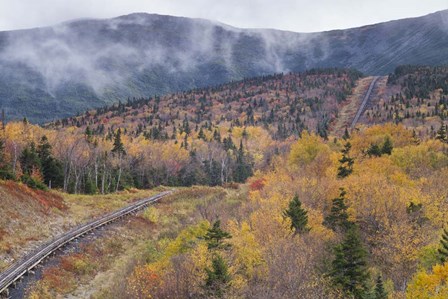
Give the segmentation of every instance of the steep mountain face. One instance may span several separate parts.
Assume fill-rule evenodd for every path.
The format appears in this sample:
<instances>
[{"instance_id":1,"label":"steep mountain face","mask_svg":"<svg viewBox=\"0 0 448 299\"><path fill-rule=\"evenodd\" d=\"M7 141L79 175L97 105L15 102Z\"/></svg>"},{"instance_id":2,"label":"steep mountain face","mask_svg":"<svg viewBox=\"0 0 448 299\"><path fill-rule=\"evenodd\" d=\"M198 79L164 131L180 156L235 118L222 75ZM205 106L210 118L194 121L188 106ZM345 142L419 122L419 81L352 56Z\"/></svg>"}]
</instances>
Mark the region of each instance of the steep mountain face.
<instances>
[{"instance_id":1,"label":"steep mountain face","mask_svg":"<svg viewBox=\"0 0 448 299\"><path fill-rule=\"evenodd\" d=\"M78 20L51 27L7 32L0 32L0 105L5 111L8 119L26 117L35 122L47 121L72 115L89 108L98 107L131 97L143 97L217 84L249 77L281 72L295 72L318 67L354 67L367 74L384 74L390 72L399 64L423 64L432 65L448 63L448 10L422 17L389 22L359 28L318 33L298 33L273 30L240 29L204 20L145 14L134 14L106 20Z\"/></svg>"}]
</instances>

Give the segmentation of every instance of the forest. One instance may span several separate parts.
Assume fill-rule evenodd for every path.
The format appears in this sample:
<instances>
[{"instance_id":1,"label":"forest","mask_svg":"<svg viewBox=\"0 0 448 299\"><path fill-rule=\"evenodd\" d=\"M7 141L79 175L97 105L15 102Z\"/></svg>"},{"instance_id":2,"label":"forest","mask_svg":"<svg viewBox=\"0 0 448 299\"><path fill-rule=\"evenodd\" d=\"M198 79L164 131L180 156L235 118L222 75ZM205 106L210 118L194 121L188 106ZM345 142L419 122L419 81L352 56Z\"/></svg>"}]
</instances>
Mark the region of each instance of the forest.
<instances>
[{"instance_id":1,"label":"forest","mask_svg":"<svg viewBox=\"0 0 448 299\"><path fill-rule=\"evenodd\" d=\"M244 182L254 171L267 168L273 156L285 152L290 142L286 139L297 137L305 130L315 131L326 138L330 123L337 116L338 110L361 74L352 70L325 69L321 70L312 70L302 74L276 75L244 80L221 86L160 97L130 100L126 103L87 112L82 115L48 124L43 127L31 124L25 119L21 122L12 122L3 126L3 163L7 169L3 177L13 177L40 188L48 186L72 193L103 194L131 187L149 188L161 185L172 186L189 186L197 184L212 186Z\"/></svg>"},{"instance_id":2,"label":"forest","mask_svg":"<svg viewBox=\"0 0 448 299\"><path fill-rule=\"evenodd\" d=\"M403 66L387 77L387 84L381 95L395 94L368 108L363 122L353 130L346 128L343 135L334 133L333 127L343 108L353 95L352 90L364 75L354 70L326 69L253 78L214 87L199 89L158 97L136 99L91 111L41 126L26 121L2 123L0 150L0 176L46 192L56 192L99 195L136 188L145 189L161 186L177 187L179 191L181 216L167 206L177 204L174 199L147 209L141 217L163 232L144 243L144 247L120 275L126 280L102 291L96 298L110 298L111 293L120 298L269 298L446 298L448 294L448 232L447 228L448 196L444 182L448 171L448 137L446 121L447 67L419 67ZM53 298L61 283L55 274L49 273L30 290L29 298ZM79 256L62 266L65 275L71 271L85 277L96 272L86 266L95 263L86 256ZM375 118L392 112L392 119ZM198 194L205 194L206 200L193 199ZM404 121L407 111L412 122Z\"/></svg>"}]
</instances>

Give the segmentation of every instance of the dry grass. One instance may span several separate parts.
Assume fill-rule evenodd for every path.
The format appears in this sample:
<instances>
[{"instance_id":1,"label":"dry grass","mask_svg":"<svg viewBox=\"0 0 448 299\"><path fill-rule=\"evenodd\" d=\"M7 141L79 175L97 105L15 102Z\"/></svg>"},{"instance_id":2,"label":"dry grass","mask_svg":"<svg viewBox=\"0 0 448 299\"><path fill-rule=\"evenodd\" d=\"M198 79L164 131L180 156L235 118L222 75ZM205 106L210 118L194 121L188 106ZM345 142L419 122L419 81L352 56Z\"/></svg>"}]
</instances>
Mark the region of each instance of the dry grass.
<instances>
[{"instance_id":1,"label":"dry grass","mask_svg":"<svg viewBox=\"0 0 448 299\"><path fill-rule=\"evenodd\" d=\"M31 293L40 294L49 288L55 297L63 295L68 298L127 298L126 287L126 277L130 274L135 265L154 257L153 249L157 247L159 240L173 238L185 227L204 219L204 209L208 208L213 215L229 209L221 209L220 205L234 206L245 199L245 189L231 189L204 187L192 187L190 188L179 188L174 194L163 199L156 204L134 216L127 218L122 222L110 226L104 235L82 247L80 252L71 254L61 259L60 263L56 266L63 276L67 272L75 278L76 290L70 290L68 294L65 287L58 289L56 282L45 278L31 288ZM128 202L129 198L122 194L111 200ZM90 199L83 200L83 197L76 197L75 202L83 201L86 206L90 207ZM49 287L47 289L42 288L42 284ZM157 213L156 222L153 215Z\"/></svg>"},{"instance_id":2,"label":"dry grass","mask_svg":"<svg viewBox=\"0 0 448 299\"><path fill-rule=\"evenodd\" d=\"M65 202L69 208L70 217L77 220L79 222L83 222L89 220L93 217L121 208L136 200L146 198L154 195L160 192L160 189L154 190L141 190L134 189L130 190L127 190L116 193L103 195L95 195L65 194L61 194L63 197Z\"/></svg>"},{"instance_id":3,"label":"dry grass","mask_svg":"<svg viewBox=\"0 0 448 299\"><path fill-rule=\"evenodd\" d=\"M136 200L151 196L165 189L161 188L151 190L138 190L134 189L106 195L72 195L54 191L47 192L38 190L33 190L22 184L9 181L0 181L0 202L1 206L0 213L0 271L42 243L68 230L75 225L88 221L103 214L123 207Z\"/></svg>"}]
</instances>

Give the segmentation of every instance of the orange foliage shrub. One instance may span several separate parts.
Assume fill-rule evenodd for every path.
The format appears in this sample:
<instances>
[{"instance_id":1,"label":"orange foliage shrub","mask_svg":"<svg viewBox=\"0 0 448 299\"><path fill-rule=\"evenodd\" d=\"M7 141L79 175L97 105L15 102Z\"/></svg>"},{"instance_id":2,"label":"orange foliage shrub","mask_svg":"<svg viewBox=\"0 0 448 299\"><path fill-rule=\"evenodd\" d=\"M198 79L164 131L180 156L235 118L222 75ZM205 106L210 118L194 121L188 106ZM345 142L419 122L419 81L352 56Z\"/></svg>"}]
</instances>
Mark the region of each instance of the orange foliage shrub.
<instances>
[{"instance_id":1,"label":"orange foliage shrub","mask_svg":"<svg viewBox=\"0 0 448 299\"><path fill-rule=\"evenodd\" d=\"M32 199L37 201L42 207L42 211L47 211L52 208L56 208L60 210L66 210L67 208L66 204L61 196L53 192L44 191L36 189L32 189L23 184L19 184L13 181L6 181L1 183L4 188L13 196L25 200Z\"/></svg>"},{"instance_id":2,"label":"orange foliage shrub","mask_svg":"<svg viewBox=\"0 0 448 299\"><path fill-rule=\"evenodd\" d=\"M257 179L251 182L249 186L251 191L257 191L263 189L266 183L265 179L263 178L259 179Z\"/></svg>"},{"instance_id":3,"label":"orange foliage shrub","mask_svg":"<svg viewBox=\"0 0 448 299\"><path fill-rule=\"evenodd\" d=\"M153 295L158 287L160 287L161 283L160 277L153 271L149 267L145 266L137 266L132 274L128 279L128 293L134 298L142 298L140 299L154 298Z\"/></svg>"},{"instance_id":4,"label":"orange foliage shrub","mask_svg":"<svg viewBox=\"0 0 448 299\"><path fill-rule=\"evenodd\" d=\"M74 277L71 273L56 267L51 267L43 270L43 279L50 289L52 289L60 293L67 293L74 290L76 287L76 281Z\"/></svg>"}]
</instances>

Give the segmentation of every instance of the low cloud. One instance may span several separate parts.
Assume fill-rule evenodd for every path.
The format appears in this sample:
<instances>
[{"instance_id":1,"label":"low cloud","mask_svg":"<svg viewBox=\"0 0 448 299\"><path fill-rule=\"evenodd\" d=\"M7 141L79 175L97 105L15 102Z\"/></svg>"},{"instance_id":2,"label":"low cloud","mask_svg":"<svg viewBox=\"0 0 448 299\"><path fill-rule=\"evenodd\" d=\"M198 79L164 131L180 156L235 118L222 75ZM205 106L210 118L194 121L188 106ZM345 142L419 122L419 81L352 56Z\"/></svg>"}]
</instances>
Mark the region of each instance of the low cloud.
<instances>
[{"instance_id":1,"label":"low cloud","mask_svg":"<svg viewBox=\"0 0 448 299\"><path fill-rule=\"evenodd\" d=\"M284 32L253 30L246 31L202 20L176 19L167 20L163 17L143 14L136 14L105 21L81 21L71 22L49 28L11 33L7 47L0 54L0 60L24 64L44 77L46 91L53 96L62 83L73 82L89 85L99 96L109 87L126 85L133 75L147 71L158 66L171 73L191 71L206 63L213 62L221 63L229 70L236 68L235 55L242 38L249 38L258 41L262 55L254 60L254 67L268 73L289 71L282 58L283 52L306 48L307 36ZM159 32L158 26L164 26L163 30L180 30L183 32Z\"/></svg>"}]
</instances>

